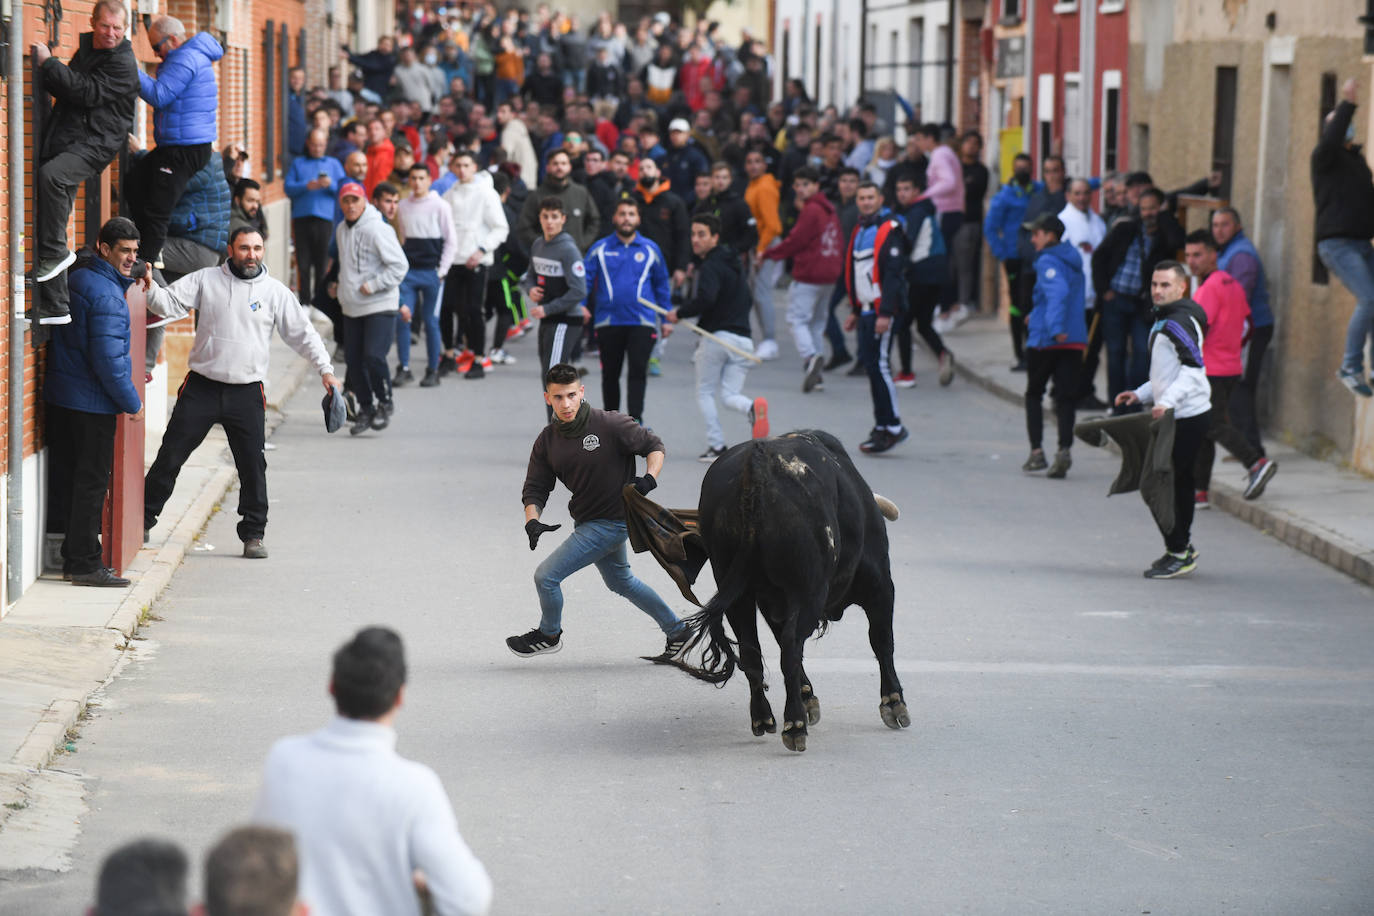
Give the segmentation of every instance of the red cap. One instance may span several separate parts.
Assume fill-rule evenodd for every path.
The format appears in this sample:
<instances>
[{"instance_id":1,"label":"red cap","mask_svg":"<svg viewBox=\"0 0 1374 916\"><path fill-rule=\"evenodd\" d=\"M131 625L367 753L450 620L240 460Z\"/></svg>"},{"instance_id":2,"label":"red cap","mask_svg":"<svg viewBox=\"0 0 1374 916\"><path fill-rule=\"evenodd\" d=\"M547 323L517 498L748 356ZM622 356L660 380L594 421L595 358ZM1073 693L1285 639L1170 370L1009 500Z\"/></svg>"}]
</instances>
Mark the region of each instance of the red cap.
<instances>
[{"instance_id":1,"label":"red cap","mask_svg":"<svg viewBox=\"0 0 1374 916\"><path fill-rule=\"evenodd\" d=\"M354 181L346 181L340 188L339 195L340 199L347 196L354 196L366 200L367 196L365 188L361 183Z\"/></svg>"}]
</instances>

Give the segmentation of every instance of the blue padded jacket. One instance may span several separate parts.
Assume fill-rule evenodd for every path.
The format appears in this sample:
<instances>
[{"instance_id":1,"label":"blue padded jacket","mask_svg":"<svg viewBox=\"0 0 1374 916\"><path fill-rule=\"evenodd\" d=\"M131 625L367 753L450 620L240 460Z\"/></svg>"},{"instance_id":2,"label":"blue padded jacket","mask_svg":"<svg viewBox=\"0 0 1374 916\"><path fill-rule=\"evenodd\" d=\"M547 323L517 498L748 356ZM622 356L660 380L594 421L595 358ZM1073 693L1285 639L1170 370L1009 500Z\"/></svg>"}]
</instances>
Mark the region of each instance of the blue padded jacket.
<instances>
[{"instance_id":1,"label":"blue padded jacket","mask_svg":"<svg viewBox=\"0 0 1374 916\"><path fill-rule=\"evenodd\" d=\"M44 386L44 398L48 402L68 409L98 414L136 413L142 405L133 381L130 353L130 318L124 294L133 281L123 276L105 260L93 256L79 262L69 275L71 322L53 328Z\"/></svg>"},{"instance_id":2,"label":"blue padded jacket","mask_svg":"<svg viewBox=\"0 0 1374 916\"><path fill-rule=\"evenodd\" d=\"M200 32L169 53L159 66L156 80L140 71L140 97L154 108L154 135L157 145L186 146L215 142L217 136L218 89L213 64L223 56L223 48L209 32Z\"/></svg>"}]
</instances>

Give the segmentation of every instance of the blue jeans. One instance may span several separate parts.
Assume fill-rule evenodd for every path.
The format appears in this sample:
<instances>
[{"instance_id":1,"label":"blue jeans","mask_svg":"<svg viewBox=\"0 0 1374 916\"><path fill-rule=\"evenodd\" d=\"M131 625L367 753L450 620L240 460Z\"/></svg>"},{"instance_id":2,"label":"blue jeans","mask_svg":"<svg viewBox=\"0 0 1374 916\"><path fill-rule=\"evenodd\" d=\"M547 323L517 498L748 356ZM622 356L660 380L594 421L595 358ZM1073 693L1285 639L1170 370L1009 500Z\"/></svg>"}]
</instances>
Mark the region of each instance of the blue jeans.
<instances>
[{"instance_id":1,"label":"blue jeans","mask_svg":"<svg viewBox=\"0 0 1374 916\"><path fill-rule=\"evenodd\" d=\"M577 571L594 564L610 591L624 597L651 617L666 634L672 634L681 625L676 615L651 587L634 577L630 570L625 547L627 536L626 522L618 520L596 519L576 524L571 535L536 568L534 579L541 608L540 631L548 635L560 633L563 602L561 582Z\"/></svg>"},{"instance_id":2,"label":"blue jeans","mask_svg":"<svg viewBox=\"0 0 1374 916\"><path fill-rule=\"evenodd\" d=\"M1365 351L1366 345L1374 335L1374 246L1367 240L1332 238L1320 241L1317 246L1319 257L1330 272L1336 275L1358 301L1347 328L1345 351L1341 366L1342 371L1363 375Z\"/></svg>"},{"instance_id":3,"label":"blue jeans","mask_svg":"<svg viewBox=\"0 0 1374 916\"><path fill-rule=\"evenodd\" d=\"M1118 393L1139 387L1148 377L1150 359L1149 348L1150 323L1148 310L1140 298L1116 293L1111 300L1098 300L1101 309L1102 335L1108 358L1108 402L1113 404ZM1129 358L1127 354L1128 343L1130 348Z\"/></svg>"},{"instance_id":4,"label":"blue jeans","mask_svg":"<svg viewBox=\"0 0 1374 916\"><path fill-rule=\"evenodd\" d=\"M857 359L867 370L872 398L875 426L896 434L903 426L897 410L897 396L890 369L889 355L893 336L892 326L880 337L876 335L877 314L873 311L866 311L860 315L856 330Z\"/></svg>"},{"instance_id":5,"label":"blue jeans","mask_svg":"<svg viewBox=\"0 0 1374 916\"><path fill-rule=\"evenodd\" d=\"M399 304L411 308L411 319L409 323L397 316L397 348L399 364L409 369L411 346L409 330L412 323L418 321L423 323L426 347L427 369L437 371L441 350L439 323L439 306L442 296L442 282L435 269L410 269L402 281L399 293Z\"/></svg>"}]
</instances>

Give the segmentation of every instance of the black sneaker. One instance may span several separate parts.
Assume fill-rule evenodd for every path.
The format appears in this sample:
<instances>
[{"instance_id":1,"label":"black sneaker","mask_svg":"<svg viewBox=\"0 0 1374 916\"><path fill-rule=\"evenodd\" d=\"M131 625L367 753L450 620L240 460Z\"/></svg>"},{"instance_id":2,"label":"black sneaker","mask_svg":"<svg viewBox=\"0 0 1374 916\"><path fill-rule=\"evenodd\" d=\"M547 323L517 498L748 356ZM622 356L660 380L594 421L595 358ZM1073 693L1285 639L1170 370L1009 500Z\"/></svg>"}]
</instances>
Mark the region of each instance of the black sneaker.
<instances>
[{"instance_id":1,"label":"black sneaker","mask_svg":"<svg viewBox=\"0 0 1374 916\"><path fill-rule=\"evenodd\" d=\"M254 538L243 542L243 550L242 557L249 559L264 559L268 558L268 552L260 538Z\"/></svg>"},{"instance_id":2,"label":"black sneaker","mask_svg":"<svg viewBox=\"0 0 1374 916\"><path fill-rule=\"evenodd\" d=\"M889 450L909 437L909 430L903 426L900 431L894 434L885 429L875 429L868 440L860 444L859 449L866 454L878 454Z\"/></svg>"},{"instance_id":3,"label":"black sneaker","mask_svg":"<svg viewBox=\"0 0 1374 916\"><path fill-rule=\"evenodd\" d=\"M427 369L424 376L420 382L418 387L425 388L437 387L440 383L439 372L434 369Z\"/></svg>"},{"instance_id":4,"label":"black sneaker","mask_svg":"<svg viewBox=\"0 0 1374 916\"><path fill-rule=\"evenodd\" d=\"M802 386L803 393L808 393L822 384L824 358L819 354L815 354L807 360Z\"/></svg>"},{"instance_id":5,"label":"black sneaker","mask_svg":"<svg viewBox=\"0 0 1374 916\"><path fill-rule=\"evenodd\" d=\"M38 303L36 307L36 315L39 326L52 326L69 324L71 320L69 306L64 302L53 302L46 296L40 294Z\"/></svg>"},{"instance_id":6,"label":"black sneaker","mask_svg":"<svg viewBox=\"0 0 1374 916\"><path fill-rule=\"evenodd\" d=\"M392 381L392 387L401 387L415 380L413 375L408 367L398 367Z\"/></svg>"},{"instance_id":7,"label":"black sneaker","mask_svg":"<svg viewBox=\"0 0 1374 916\"><path fill-rule=\"evenodd\" d=\"M1258 498L1263 492L1267 484L1276 472L1278 468L1277 463L1266 457L1261 457L1249 470L1247 476L1247 485L1244 492L1244 499L1251 500Z\"/></svg>"},{"instance_id":8,"label":"black sneaker","mask_svg":"<svg viewBox=\"0 0 1374 916\"><path fill-rule=\"evenodd\" d=\"M1055 459L1048 472L1047 477L1051 479L1064 479L1072 464L1070 451L1066 449L1061 449L1056 452Z\"/></svg>"},{"instance_id":9,"label":"black sneaker","mask_svg":"<svg viewBox=\"0 0 1374 916\"><path fill-rule=\"evenodd\" d=\"M474 360L473 364L464 375L465 379L482 379L485 375L485 370L480 360Z\"/></svg>"},{"instance_id":10,"label":"black sneaker","mask_svg":"<svg viewBox=\"0 0 1374 916\"><path fill-rule=\"evenodd\" d=\"M837 353L824 365L824 371L833 371L851 362L853 358L847 353Z\"/></svg>"},{"instance_id":11,"label":"black sneaker","mask_svg":"<svg viewBox=\"0 0 1374 916\"><path fill-rule=\"evenodd\" d=\"M381 402L378 406L371 420L371 429L381 431L387 428L394 410L393 402Z\"/></svg>"},{"instance_id":12,"label":"black sneaker","mask_svg":"<svg viewBox=\"0 0 1374 916\"><path fill-rule=\"evenodd\" d=\"M355 420L349 431L351 436L357 436L371 429L374 419L375 413L370 409L359 408L356 414Z\"/></svg>"},{"instance_id":13,"label":"black sneaker","mask_svg":"<svg viewBox=\"0 0 1374 916\"><path fill-rule=\"evenodd\" d=\"M1034 472L1046 469L1048 465L1043 451L1039 449L1035 449L1030 454L1028 458L1021 468L1025 472Z\"/></svg>"},{"instance_id":14,"label":"black sneaker","mask_svg":"<svg viewBox=\"0 0 1374 916\"><path fill-rule=\"evenodd\" d=\"M100 587L127 587L131 584L129 579L117 576L111 568L102 567L92 572L71 574L70 581L75 586Z\"/></svg>"},{"instance_id":15,"label":"black sneaker","mask_svg":"<svg viewBox=\"0 0 1374 916\"><path fill-rule=\"evenodd\" d=\"M726 450L724 447L718 448L709 448L698 457L698 460L703 463L711 463L723 455Z\"/></svg>"},{"instance_id":16,"label":"black sneaker","mask_svg":"<svg viewBox=\"0 0 1374 916\"><path fill-rule=\"evenodd\" d=\"M62 256L46 261L40 261L33 270L33 282L39 284L46 283L52 280L65 271L76 261L76 254L68 249Z\"/></svg>"},{"instance_id":17,"label":"black sneaker","mask_svg":"<svg viewBox=\"0 0 1374 916\"><path fill-rule=\"evenodd\" d=\"M856 377L864 375L867 373L867 368L865 364L857 360L854 365L846 372L846 377Z\"/></svg>"},{"instance_id":18,"label":"black sneaker","mask_svg":"<svg viewBox=\"0 0 1374 916\"><path fill-rule=\"evenodd\" d=\"M557 634L550 636L535 628L527 633L507 638L506 643L509 649L518 656L527 657L543 654L552 654L561 650L561 631Z\"/></svg>"},{"instance_id":19,"label":"black sneaker","mask_svg":"<svg viewBox=\"0 0 1374 916\"><path fill-rule=\"evenodd\" d=\"M1197 553L1190 549L1181 557L1171 553L1167 553L1142 574L1149 579L1168 579L1186 575L1195 570L1197 563Z\"/></svg>"},{"instance_id":20,"label":"black sneaker","mask_svg":"<svg viewBox=\"0 0 1374 916\"><path fill-rule=\"evenodd\" d=\"M442 377L447 375L454 374L457 370L456 360L453 356L445 354L441 356L438 368L438 376Z\"/></svg>"},{"instance_id":21,"label":"black sneaker","mask_svg":"<svg viewBox=\"0 0 1374 916\"><path fill-rule=\"evenodd\" d=\"M344 398L346 409L346 418L350 421L355 421L359 418L360 410L359 403L356 395L353 391L345 389L344 394Z\"/></svg>"},{"instance_id":22,"label":"black sneaker","mask_svg":"<svg viewBox=\"0 0 1374 916\"><path fill-rule=\"evenodd\" d=\"M684 624L679 626L675 633L667 637L665 648L661 656L663 658L676 658L684 649L691 636L691 629Z\"/></svg>"}]
</instances>

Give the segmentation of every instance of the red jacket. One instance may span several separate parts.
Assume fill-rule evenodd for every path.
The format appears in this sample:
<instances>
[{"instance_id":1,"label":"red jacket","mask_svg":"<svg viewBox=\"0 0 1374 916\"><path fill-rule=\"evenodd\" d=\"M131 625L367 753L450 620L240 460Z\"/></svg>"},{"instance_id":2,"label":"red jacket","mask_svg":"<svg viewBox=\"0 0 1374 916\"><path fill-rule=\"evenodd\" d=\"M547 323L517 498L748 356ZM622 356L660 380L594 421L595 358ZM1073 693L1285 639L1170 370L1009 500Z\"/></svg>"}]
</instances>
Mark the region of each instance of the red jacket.
<instances>
[{"instance_id":1,"label":"red jacket","mask_svg":"<svg viewBox=\"0 0 1374 916\"><path fill-rule=\"evenodd\" d=\"M833 205L823 193L817 191L805 203L794 227L780 244L764 252L764 259L794 259L792 274L794 281L813 284L827 284L836 282L842 274L844 265L844 243L839 220Z\"/></svg>"},{"instance_id":2,"label":"red jacket","mask_svg":"<svg viewBox=\"0 0 1374 916\"><path fill-rule=\"evenodd\" d=\"M1222 270L1215 270L1200 284L1192 299L1206 312L1208 326L1203 343L1203 356L1206 375L1216 377L1239 376L1243 374L1242 348L1250 313L1250 309L1242 287L1231 275Z\"/></svg>"}]
</instances>

